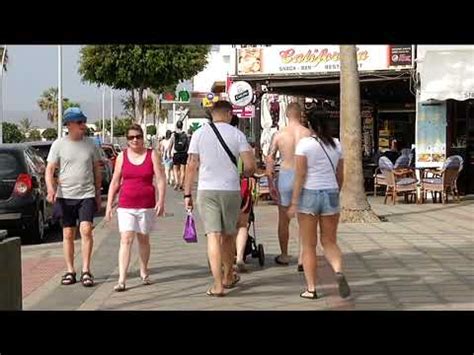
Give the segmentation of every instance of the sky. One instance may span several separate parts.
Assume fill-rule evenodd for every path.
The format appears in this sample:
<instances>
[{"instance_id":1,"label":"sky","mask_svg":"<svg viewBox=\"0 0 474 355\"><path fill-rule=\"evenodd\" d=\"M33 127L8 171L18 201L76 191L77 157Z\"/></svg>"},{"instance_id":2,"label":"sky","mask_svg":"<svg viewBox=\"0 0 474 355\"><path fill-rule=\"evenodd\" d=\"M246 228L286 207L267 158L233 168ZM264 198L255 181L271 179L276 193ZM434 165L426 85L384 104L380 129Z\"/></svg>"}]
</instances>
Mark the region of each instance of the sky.
<instances>
[{"instance_id":1,"label":"sky","mask_svg":"<svg viewBox=\"0 0 474 355\"><path fill-rule=\"evenodd\" d=\"M52 126L46 119L46 113L42 113L39 109L37 102L43 91L51 87L57 87L58 79L58 46L44 45L8 45L9 62L8 67L3 79L5 121L16 122L26 117L31 119L37 128L44 128ZM91 123L93 123L102 117L102 91L95 86L82 83L78 70L79 53L81 46L77 45L62 45L63 63L62 77L63 96L80 103L81 107ZM122 110L120 99L125 95L125 91L114 91L114 115L120 114ZM105 112L106 117L110 117L110 89L106 93Z\"/></svg>"},{"instance_id":2,"label":"sky","mask_svg":"<svg viewBox=\"0 0 474 355\"><path fill-rule=\"evenodd\" d=\"M11 45L8 46L9 64L3 80L5 120L14 122L26 117L32 119L33 124L41 128L49 126L45 113L41 113L36 102L43 91L51 87L57 87L58 79L58 47L47 45ZM85 113L92 122L102 116L102 94L98 87L82 83L78 70L78 63L80 46L63 45L63 96L80 103ZM125 93L117 91L114 94L114 109L115 113L121 112L120 97ZM110 116L110 92L106 94L106 116Z\"/></svg>"}]
</instances>

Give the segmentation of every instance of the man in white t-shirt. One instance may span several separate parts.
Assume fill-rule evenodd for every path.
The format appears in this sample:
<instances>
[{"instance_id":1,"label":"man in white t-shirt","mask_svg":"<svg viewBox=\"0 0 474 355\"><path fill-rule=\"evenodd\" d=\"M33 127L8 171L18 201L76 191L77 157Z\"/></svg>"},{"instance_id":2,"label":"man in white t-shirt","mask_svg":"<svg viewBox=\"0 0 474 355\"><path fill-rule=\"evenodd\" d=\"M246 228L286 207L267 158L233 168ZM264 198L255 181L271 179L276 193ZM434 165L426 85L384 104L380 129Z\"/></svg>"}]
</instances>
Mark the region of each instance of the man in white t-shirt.
<instances>
[{"instance_id":1,"label":"man in white t-shirt","mask_svg":"<svg viewBox=\"0 0 474 355\"><path fill-rule=\"evenodd\" d=\"M197 170L199 167L199 174L197 198L197 205L208 239L208 256L215 284L206 292L210 296L224 296L224 288L233 288L239 280L238 276L233 273L232 266L237 223L241 203L239 174L236 163L240 155L244 165L244 175L252 177L256 168L256 162L251 148L242 132L229 124L232 118L232 105L226 101L217 101L211 111L213 122L209 124L205 124L193 134L188 151L189 157L185 177L185 207L188 211L193 209L192 188ZM233 159L225 150L212 126L213 124L216 129L229 149ZM224 268L224 274L222 274L222 264Z\"/></svg>"}]
</instances>

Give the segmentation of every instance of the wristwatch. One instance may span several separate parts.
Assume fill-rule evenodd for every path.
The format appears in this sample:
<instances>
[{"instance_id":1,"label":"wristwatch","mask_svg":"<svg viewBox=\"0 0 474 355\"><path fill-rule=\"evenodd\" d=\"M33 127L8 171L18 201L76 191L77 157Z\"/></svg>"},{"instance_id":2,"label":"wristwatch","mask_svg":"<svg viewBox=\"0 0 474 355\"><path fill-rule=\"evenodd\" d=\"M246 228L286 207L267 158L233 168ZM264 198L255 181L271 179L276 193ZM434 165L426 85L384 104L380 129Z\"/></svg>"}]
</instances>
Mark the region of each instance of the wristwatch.
<instances>
[{"instance_id":1,"label":"wristwatch","mask_svg":"<svg viewBox=\"0 0 474 355\"><path fill-rule=\"evenodd\" d=\"M190 194L185 194L184 196L184 200L186 198L190 198L193 196Z\"/></svg>"}]
</instances>

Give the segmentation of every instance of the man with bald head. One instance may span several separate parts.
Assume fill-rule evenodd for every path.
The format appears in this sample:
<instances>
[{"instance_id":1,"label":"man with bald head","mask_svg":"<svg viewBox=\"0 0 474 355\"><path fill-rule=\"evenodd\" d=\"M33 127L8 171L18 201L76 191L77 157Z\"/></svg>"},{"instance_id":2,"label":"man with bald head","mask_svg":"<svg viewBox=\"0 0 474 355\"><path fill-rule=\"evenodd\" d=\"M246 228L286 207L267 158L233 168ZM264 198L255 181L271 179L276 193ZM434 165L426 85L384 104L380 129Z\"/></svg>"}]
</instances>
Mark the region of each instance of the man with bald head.
<instances>
[{"instance_id":1,"label":"man with bald head","mask_svg":"<svg viewBox=\"0 0 474 355\"><path fill-rule=\"evenodd\" d=\"M288 245L289 237L289 225L290 221L287 215L287 210L291 203L294 178L295 162L294 158L296 145L301 138L310 136L310 132L308 128L304 127L301 122L302 118L302 109L298 103L290 103L287 107L286 114L288 118L288 126L276 133L273 139L267 159L267 174L273 178L275 174L274 166L277 153L278 151L281 158L280 171L278 175L279 213L278 234L281 253L275 259L276 263L282 265L289 265ZM302 271L301 247L300 249L298 263L298 270Z\"/></svg>"}]
</instances>

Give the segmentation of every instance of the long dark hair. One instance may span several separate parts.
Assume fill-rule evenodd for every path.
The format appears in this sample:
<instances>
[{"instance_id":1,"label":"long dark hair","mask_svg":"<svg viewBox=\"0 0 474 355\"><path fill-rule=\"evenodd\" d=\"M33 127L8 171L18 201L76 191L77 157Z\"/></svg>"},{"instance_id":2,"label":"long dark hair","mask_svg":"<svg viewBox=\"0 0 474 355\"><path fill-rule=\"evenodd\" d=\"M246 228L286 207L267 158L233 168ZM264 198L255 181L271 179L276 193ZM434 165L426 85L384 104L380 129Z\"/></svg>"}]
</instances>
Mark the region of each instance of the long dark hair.
<instances>
[{"instance_id":1,"label":"long dark hair","mask_svg":"<svg viewBox=\"0 0 474 355\"><path fill-rule=\"evenodd\" d=\"M328 124L329 116L328 112L316 110L311 110L308 115L308 122L310 127L323 142L324 144L329 145L334 148L337 146L332 136Z\"/></svg>"}]
</instances>

